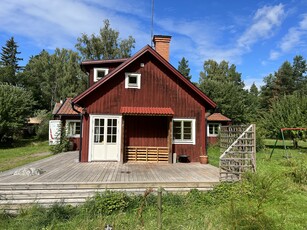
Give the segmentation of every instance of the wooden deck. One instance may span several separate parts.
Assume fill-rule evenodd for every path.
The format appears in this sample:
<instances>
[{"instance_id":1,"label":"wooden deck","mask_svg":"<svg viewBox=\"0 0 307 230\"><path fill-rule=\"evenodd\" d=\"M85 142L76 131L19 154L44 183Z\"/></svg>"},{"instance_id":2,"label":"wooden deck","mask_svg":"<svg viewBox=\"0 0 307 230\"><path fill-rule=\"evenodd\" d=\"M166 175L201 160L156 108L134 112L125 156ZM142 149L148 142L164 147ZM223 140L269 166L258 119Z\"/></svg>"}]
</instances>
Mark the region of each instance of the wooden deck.
<instances>
[{"instance_id":1,"label":"wooden deck","mask_svg":"<svg viewBox=\"0 0 307 230\"><path fill-rule=\"evenodd\" d=\"M43 174L35 176L28 176L12 175L18 168L0 173L0 209L17 209L17 206L30 203L49 204L59 201L74 204L82 203L96 192L103 191L107 189L114 190L123 190L133 192L142 192L149 188L157 189L159 186L169 191L187 191L193 188L204 190L211 189L215 184L219 183L219 169L210 165L203 165L199 163L178 163L174 164L164 163L155 163L139 162L122 164L115 162L102 162L78 163L78 152L63 153L20 167L21 168L38 168L44 170Z\"/></svg>"},{"instance_id":2,"label":"wooden deck","mask_svg":"<svg viewBox=\"0 0 307 230\"><path fill-rule=\"evenodd\" d=\"M79 163L78 160L78 152L66 152L20 167L21 168L31 168L29 167L39 168L45 171L42 175L34 176L26 176L12 175L16 169L14 169L0 173L0 185L7 183L60 183L83 182L110 182L108 183L117 182L132 183L139 182L193 182L197 183L202 182L210 182L215 183L219 182L219 169L210 165L203 165L199 163L178 163L174 164L164 163L152 163L140 162L120 164L116 162L101 162Z\"/></svg>"}]
</instances>

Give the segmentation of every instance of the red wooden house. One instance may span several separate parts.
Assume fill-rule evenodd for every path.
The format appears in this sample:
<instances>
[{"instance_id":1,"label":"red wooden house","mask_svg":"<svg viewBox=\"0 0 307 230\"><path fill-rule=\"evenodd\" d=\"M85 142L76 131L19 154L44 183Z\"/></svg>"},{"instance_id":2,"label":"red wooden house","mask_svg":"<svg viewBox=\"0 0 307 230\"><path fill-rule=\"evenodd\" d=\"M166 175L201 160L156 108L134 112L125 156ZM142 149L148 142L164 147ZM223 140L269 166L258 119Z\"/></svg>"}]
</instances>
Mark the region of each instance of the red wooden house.
<instances>
[{"instance_id":1,"label":"red wooden house","mask_svg":"<svg viewBox=\"0 0 307 230\"><path fill-rule=\"evenodd\" d=\"M80 116L79 114L83 111L79 108L77 108L76 111L72 109L71 102L72 98L68 98L66 100L55 104L54 108L52 112L54 119L61 120L62 122L62 126L66 128L66 132L67 136L71 142L72 142L73 146L72 150L80 150L80 139L81 127Z\"/></svg>"},{"instance_id":2,"label":"red wooden house","mask_svg":"<svg viewBox=\"0 0 307 230\"><path fill-rule=\"evenodd\" d=\"M173 154L182 155L187 155L192 162L199 161L199 155L206 155L206 110L216 108L216 104L172 66L168 61L169 57L169 44L171 36L154 36L155 49L147 45L133 56L127 59L92 61L86 61L81 64L82 69L89 75L90 87L72 100L73 108L82 108L82 129L80 158L81 162L100 161L118 161L123 163L129 161L165 161L172 162Z\"/></svg>"},{"instance_id":3,"label":"red wooden house","mask_svg":"<svg viewBox=\"0 0 307 230\"><path fill-rule=\"evenodd\" d=\"M207 116L207 139L209 144L217 144L219 140L220 128L222 126L230 125L231 123L231 119L225 116L220 113L214 113L212 114L208 113Z\"/></svg>"}]
</instances>

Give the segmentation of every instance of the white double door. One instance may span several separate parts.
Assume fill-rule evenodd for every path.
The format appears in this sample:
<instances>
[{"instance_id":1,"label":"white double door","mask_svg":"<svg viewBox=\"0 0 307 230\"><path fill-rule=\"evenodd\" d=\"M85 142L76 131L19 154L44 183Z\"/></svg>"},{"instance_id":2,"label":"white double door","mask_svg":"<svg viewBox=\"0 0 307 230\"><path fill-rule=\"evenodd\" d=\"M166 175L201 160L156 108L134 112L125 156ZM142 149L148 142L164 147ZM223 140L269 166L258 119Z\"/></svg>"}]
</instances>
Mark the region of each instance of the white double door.
<instances>
[{"instance_id":1,"label":"white double door","mask_svg":"<svg viewBox=\"0 0 307 230\"><path fill-rule=\"evenodd\" d=\"M121 134L120 136L121 126L121 116L97 115L91 115L90 119L91 137L90 152L89 157L90 157L89 161L120 161L120 140Z\"/></svg>"}]
</instances>

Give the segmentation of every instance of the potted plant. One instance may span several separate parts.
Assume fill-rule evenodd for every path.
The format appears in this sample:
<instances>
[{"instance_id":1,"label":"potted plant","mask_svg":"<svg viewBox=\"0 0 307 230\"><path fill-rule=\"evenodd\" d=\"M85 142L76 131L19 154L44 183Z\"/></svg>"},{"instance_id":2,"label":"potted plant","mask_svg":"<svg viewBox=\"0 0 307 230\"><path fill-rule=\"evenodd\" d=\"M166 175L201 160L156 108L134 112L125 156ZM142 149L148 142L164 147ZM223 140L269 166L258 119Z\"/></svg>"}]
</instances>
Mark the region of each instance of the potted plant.
<instances>
[{"instance_id":1,"label":"potted plant","mask_svg":"<svg viewBox=\"0 0 307 230\"><path fill-rule=\"evenodd\" d=\"M208 156L206 155L204 155L203 151L202 153L202 148L200 148L200 154L199 159L201 164L208 164Z\"/></svg>"}]
</instances>

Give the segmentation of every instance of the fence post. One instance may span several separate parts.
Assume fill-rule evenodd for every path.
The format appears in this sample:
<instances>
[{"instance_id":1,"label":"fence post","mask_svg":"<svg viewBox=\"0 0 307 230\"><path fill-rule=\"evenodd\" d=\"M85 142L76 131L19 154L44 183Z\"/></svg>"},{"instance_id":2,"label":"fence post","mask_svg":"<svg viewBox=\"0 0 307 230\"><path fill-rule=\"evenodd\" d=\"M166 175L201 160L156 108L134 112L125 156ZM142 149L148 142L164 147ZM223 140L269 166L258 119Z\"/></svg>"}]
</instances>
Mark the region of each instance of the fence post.
<instances>
[{"instance_id":1,"label":"fence post","mask_svg":"<svg viewBox=\"0 0 307 230\"><path fill-rule=\"evenodd\" d=\"M158 207L158 229L161 230L162 228L162 189L160 186L158 189L158 195L157 199Z\"/></svg>"}]
</instances>

